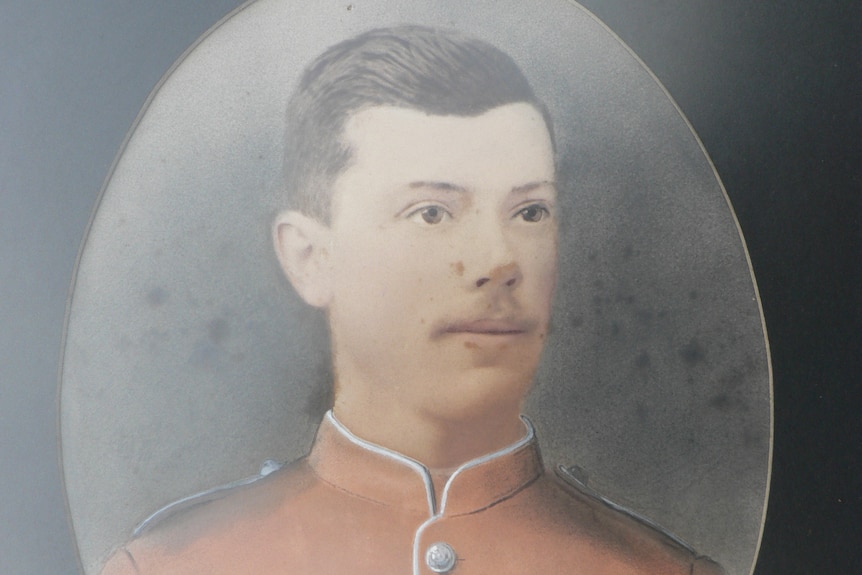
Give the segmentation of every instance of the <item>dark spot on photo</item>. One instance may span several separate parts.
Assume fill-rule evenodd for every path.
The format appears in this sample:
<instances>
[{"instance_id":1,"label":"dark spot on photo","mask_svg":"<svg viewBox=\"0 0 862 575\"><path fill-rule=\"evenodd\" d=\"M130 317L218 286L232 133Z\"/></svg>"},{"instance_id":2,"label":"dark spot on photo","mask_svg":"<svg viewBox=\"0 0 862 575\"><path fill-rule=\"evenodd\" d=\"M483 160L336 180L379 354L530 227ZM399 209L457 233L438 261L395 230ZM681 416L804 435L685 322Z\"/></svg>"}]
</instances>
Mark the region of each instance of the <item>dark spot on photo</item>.
<instances>
[{"instance_id":1,"label":"dark spot on photo","mask_svg":"<svg viewBox=\"0 0 862 575\"><path fill-rule=\"evenodd\" d=\"M222 352L219 347L210 343L201 341L197 343L189 359L190 364L202 368L213 368L219 362L222 357Z\"/></svg>"},{"instance_id":2,"label":"dark spot on photo","mask_svg":"<svg viewBox=\"0 0 862 575\"><path fill-rule=\"evenodd\" d=\"M207 328L208 337L214 344L219 345L229 336L230 329L227 321L222 318L216 318L208 323Z\"/></svg>"},{"instance_id":3,"label":"dark spot on photo","mask_svg":"<svg viewBox=\"0 0 862 575\"><path fill-rule=\"evenodd\" d=\"M161 287L156 287L151 290L147 293L146 298L148 304L153 307L157 307L163 305L167 300L169 296L169 292Z\"/></svg>"},{"instance_id":4,"label":"dark spot on photo","mask_svg":"<svg viewBox=\"0 0 862 575\"><path fill-rule=\"evenodd\" d=\"M684 362L689 366L694 366L704 362L706 357L706 352L702 345L697 340L693 339L691 341L680 349L680 355Z\"/></svg>"},{"instance_id":5,"label":"dark spot on photo","mask_svg":"<svg viewBox=\"0 0 862 575\"><path fill-rule=\"evenodd\" d=\"M649 418L649 411L647 407L641 403L636 405L635 414L636 418L640 424L644 425L648 422Z\"/></svg>"},{"instance_id":6,"label":"dark spot on photo","mask_svg":"<svg viewBox=\"0 0 862 575\"><path fill-rule=\"evenodd\" d=\"M722 412L726 412L730 410L734 402L733 401L728 394L722 393L716 395L709 399L708 403L710 407L714 408Z\"/></svg>"},{"instance_id":7,"label":"dark spot on photo","mask_svg":"<svg viewBox=\"0 0 862 575\"><path fill-rule=\"evenodd\" d=\"M653 311L639 309L634 311L635 319L641 324L648 325L652 323L654 316Z\"/></svg>"}]
</instances>

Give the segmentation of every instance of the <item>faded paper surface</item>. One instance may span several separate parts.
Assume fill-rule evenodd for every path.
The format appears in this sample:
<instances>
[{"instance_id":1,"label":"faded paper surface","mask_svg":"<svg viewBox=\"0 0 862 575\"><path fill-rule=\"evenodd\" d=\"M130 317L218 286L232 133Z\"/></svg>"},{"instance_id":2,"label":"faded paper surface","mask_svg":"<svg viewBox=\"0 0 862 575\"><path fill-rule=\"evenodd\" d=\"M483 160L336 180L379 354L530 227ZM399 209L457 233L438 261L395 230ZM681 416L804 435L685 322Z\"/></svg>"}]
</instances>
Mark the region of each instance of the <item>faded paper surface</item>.
<instances>
[{"instance_id":1,"label":"faded paper surface","mask_svg":"<svg viewBox=\"0 0 862 575\"><path fill-rule=\"evenodd\" d=\"M683 119L655 81L609 32L582 10L556 1L533 7L480 3L470 6L404 3L310 8L263 0L239 12L196 47L156 91L114 169L93 222L80 265L70 315L63 370L62 435L69 502L84 563L93 566L151 511L179 497L256 472L264 458L292 460L308 449L330 377L324 319L303 307L280 276L269 243L273 193L279 188L284 105L301 67L328 45L372 27L409 22L462 29L493 43L516 58L555 118L562 204L560 276L550 341L527 409L539 430L547 464L579 465L597 490L657 520L737 573L750 569L760 528L770 439L768 366L759 306L737 227L712 167Z\"/></svg>"}]
</instances>

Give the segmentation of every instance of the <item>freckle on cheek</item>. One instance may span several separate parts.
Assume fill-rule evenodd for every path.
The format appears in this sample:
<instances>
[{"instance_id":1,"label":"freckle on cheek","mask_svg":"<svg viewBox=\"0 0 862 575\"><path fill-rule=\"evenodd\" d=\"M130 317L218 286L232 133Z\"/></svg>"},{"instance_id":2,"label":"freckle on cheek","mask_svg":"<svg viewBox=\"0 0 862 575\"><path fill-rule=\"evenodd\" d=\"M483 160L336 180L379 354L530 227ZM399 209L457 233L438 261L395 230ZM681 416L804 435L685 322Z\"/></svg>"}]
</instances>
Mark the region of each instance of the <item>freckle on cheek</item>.
<instances>
[{"instance_id":1,"label":"freckle on cheek","mask_svg":"<svg viewBox=\"0 0 862 575\"><path fill-rule=\"evenodd\" d=\"M464 266L462 261L460 261L450 264L450 265L454 273L458 276L463 276L464 270Z\"/></svg>"}]
</instances>

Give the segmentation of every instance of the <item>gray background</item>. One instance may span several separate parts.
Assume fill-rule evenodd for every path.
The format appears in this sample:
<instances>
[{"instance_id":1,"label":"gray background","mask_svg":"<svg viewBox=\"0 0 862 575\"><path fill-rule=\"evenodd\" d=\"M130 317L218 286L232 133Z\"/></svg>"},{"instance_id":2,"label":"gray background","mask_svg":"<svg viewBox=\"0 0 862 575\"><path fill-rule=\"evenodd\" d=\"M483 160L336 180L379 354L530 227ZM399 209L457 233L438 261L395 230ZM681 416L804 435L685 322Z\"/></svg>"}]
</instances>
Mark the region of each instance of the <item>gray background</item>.
<instances>
[{"instance_id":1,"label":"gray background","mask_svg":"<svg viewBox=\"0 0 862 575\"><path fill-rule=\"evenodd\" d=\"M740 212L766 296L767 319L781 342L778 378L779 439L775 487L762 562L765 572L853 572L858 563L857 498L849 489L852 466L858 463L858 428L851 375L858 360L858 310L849 287L858 279L858 159L847 147L856 141L860 119L853 112L858 79L859 19L848 3L830 3L815 10L799 3L751 8L745 3L648 2L637 9L606 1L594 9L617 29L657 71L689 114L714 156ZM63 519L55 447L55 377L65 295L78 243L102 176L144 96L173 58L229 6L201 4L78 2L74 9L62 3L42 3L38 6L3 3L0 21L0 146L0 236L0 306L0 420L3 457L0 467L0 573L74 573L71 540Z\"/></svg>"}]
</instances>

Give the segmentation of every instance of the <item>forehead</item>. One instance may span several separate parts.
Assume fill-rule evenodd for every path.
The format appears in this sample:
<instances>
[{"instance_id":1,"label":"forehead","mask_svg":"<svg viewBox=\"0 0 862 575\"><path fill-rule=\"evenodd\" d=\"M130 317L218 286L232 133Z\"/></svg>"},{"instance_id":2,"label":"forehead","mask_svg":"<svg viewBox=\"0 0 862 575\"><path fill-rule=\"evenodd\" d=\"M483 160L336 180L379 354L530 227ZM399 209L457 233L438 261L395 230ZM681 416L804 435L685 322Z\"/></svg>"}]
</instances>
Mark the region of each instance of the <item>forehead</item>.
<instances>
[{"instance_id":1,"label":"forehead","mask_svg":"<svg viewBox=\"0 0 862 575\"><path fill-rule=\"evenodd\" d=\"M373 186L402 185L417 181L444 182L470 189L508 189L536 181L552 181L554 173L553 149L550 136L542 115L532 104L515 103L498 107L476 116L442 116L430 115L418 110L383 106L365 109L352 115L345 124L343 140L351 149L351 163L339 179L342 184Z\"/></svg>"}]
</instances>

